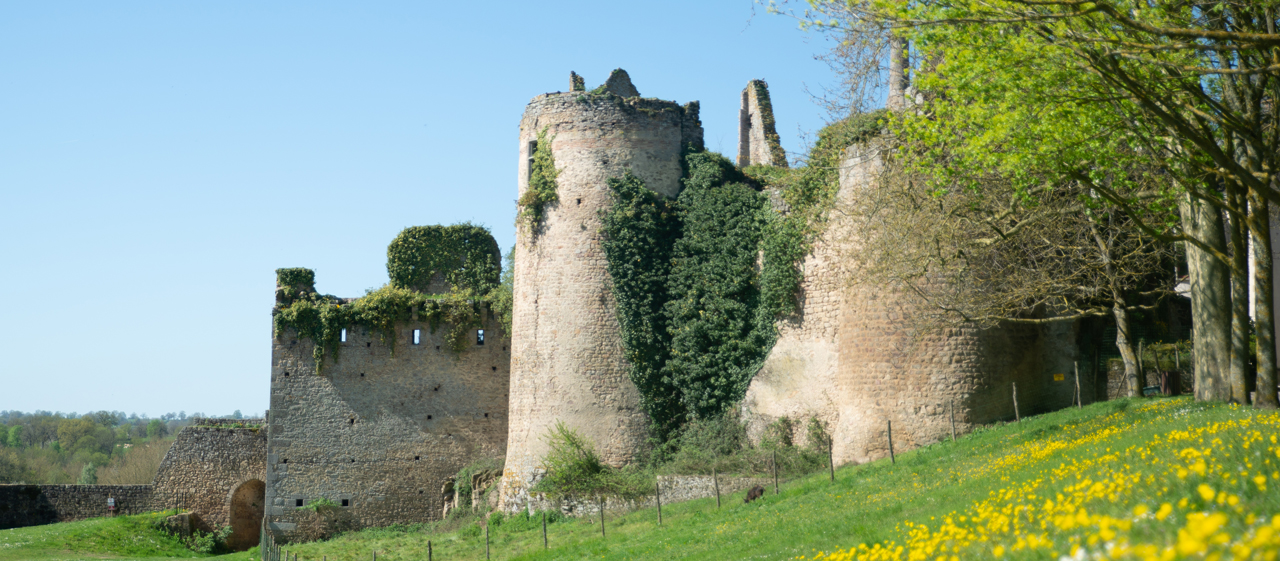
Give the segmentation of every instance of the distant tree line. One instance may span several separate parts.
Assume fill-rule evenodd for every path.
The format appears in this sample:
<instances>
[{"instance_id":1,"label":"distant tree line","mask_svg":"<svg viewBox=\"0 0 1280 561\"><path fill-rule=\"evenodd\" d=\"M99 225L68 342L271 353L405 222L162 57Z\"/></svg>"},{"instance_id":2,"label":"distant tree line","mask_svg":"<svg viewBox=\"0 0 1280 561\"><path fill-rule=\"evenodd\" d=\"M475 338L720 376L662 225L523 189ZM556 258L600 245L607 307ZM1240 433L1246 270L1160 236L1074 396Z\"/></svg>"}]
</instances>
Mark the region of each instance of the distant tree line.
<instances>
[{"instance_id":1,"label":"distant tree line","mask_svg":"<svg viewBox=\"0 0 1280 561\"><path fill-rule=\"evenodd\" d=\"M119 470L131 462L125 460L134 448L145 448L149 454L162 456L173 436L195 419L207 416L198 412L188 416L185 411L164 414L156 418L135 414L103 410L84 414L41 411L27 413L19 411L0 411L0 483L76 483L89 484L98 483L98 471L103 468ZM143 478L147 469L129 470L133 479ZM148 458L144 464L158 466L158 458ZM230 417L243 418L238 409Z\"/></svg>"}]
</instances>

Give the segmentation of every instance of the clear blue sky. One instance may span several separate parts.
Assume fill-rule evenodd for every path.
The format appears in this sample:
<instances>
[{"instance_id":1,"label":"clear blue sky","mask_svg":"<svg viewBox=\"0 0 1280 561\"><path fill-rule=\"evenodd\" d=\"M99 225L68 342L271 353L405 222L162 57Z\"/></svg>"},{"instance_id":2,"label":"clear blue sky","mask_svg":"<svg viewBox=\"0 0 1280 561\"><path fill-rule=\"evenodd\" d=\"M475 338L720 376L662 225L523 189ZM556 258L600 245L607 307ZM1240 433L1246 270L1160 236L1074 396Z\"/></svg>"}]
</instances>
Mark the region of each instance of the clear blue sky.
<instances>
[{"instance_id":1,"label":"clear blue sky","mask_svg":"<svg viewBox=\"0 0 1280 561\"><path fill-rule=\"evenodd\" d=\"M826 44L747 0L698 1L639 2L10 2L0 5L0 182L4 216L0 223L0 291L6 300L0 326L0 410L118 410L154 416L171 411L260 414L267 406L274 268L313 267L319 291L350 297L386 283L385 247L403 227L469 221L490 227L504 252L514 244L518 120L532 96L568 89L571 69L596 86L616 67L626 68L642 95L679 101L700 100L708 148L735 155L739 94L749 79L768 80L784 148L801 149L801 131L816 132L825 117L805 91L834 81L825 65L812 59Z\"/></svg>"}]
</instances>

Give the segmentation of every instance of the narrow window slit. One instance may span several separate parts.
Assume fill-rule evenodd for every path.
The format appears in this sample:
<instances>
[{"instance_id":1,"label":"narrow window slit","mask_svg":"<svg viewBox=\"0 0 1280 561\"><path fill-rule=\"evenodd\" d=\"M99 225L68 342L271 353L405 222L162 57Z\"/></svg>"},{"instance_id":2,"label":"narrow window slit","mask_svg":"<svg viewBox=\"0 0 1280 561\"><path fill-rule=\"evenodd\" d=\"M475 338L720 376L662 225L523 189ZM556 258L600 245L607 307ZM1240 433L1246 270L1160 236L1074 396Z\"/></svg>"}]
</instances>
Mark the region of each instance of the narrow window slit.
<instances>
[{"instance_id":1,"label":"narrow window slit","mask_svg":"<svg viewBox=\"0 0 1280 561\"><path fill-rule=\"evenodd\" d=\"M343 342L347 342L347 329L343 328L340 332L340 341Z\"/></svg>"},{"instance_id":2,"label":"narrow window slit","mask_svg":"<svg viewBox=\"0 0 1280 561\"><path fill-rule=\"evenodd\" d=\"M480 346L484 345L485 339L485 331L482 329L477 330L477 336L476 345Z\"/></svg>"},{"instance_id":3,"label":"narrow window slit","mask_svg":"<svg viewBox=\"0 0 1280 561\"><path fill-rule=\"evenodd\" d=\"M304 506L304 499L296 499L295 503L296 507L300 507Z\"/></svg>"},{"instance_id":4,"label":"narrow window slit","mask_svg":"<svg viewBox=\"0 0 1280 561\"><path fill-rule=\"evenodd\" d=\"M350 506L349 505L349 499L342 499L341 504L341 506L346 507Z\"/></svg>"},{"instance_id":5,"label":"narrow window slit","mask_svg":"<svg viewBox=\"0 0 1280 561\"><path fill-rule=\"evenodd\" d=\"M419 345L421 341L421 336L420 329L413 329L413 345Z\"/></svg>"}]
</instances>

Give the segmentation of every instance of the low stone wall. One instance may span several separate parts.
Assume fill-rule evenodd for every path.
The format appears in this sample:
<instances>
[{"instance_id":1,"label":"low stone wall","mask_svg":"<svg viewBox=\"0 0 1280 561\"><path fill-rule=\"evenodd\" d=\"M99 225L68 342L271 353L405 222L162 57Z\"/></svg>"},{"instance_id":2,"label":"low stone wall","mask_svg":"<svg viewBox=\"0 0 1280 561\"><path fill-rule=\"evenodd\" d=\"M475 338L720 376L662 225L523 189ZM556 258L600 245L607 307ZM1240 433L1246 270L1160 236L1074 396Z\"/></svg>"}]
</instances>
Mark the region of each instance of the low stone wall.
<instances>
[{"instance_id":1,"label":"low stone wall","mask_svg":"<svg viewBox=\"0 0 1280 561\"><path fill-rule=\"evenodd\" d=\"M663 505L714 497L716 493L716 482L711 475L670 475L657 477ZM553 501L540 496L527 501L523 507L515 510L558 510L565 515L579 517L599 514L599 503L593 498L584 499L568 498L558 501ZM718 477L719 491L722 501L728 500L730 495L742 492L758 485L765 488L770 494L774 480L767 478L730 477ZM606 499L604 507L606 511L628 511L656 506L655 497L651 495L644 498L635 500L626 500L615 498Z\"/></svg>"},{"instance_id":2,"label":"low stone wall","mask_svg":"<svg viewBox=\"0 0 1280 561\"><path fill-rule=\"evenodd\" d=\"M137 514L154 510L153 485L0 485L0 529L4 529L80 520L96 517L112 515L112 511L108 510L108 498L115 499L115 514Z\"/></svg>"}]
</instances>

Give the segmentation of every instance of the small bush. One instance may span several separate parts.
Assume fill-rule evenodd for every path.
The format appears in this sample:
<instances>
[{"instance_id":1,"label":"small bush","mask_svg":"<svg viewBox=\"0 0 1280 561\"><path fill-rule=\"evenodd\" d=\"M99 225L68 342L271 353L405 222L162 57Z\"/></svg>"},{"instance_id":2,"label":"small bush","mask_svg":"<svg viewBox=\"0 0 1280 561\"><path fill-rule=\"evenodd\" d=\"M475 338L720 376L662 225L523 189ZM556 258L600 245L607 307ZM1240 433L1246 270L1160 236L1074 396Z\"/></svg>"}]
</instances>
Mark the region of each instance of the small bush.
<instances>
[{"instance_id":1,"label":"small bush","mask_svg":"<svg viewBox=\"0 0 1280 561\"><path fill-rule=\"evenodd\" d=\"M543 493L553 499L607 495L630 499L647 495L655 482L653 472L638 464L619 469L609 466L600 459L591 442L561 421L545 436L551 450L543 460L548 473L530 490L536 493Z\"/></svg>"}]
</instances>

